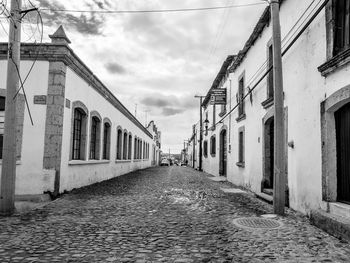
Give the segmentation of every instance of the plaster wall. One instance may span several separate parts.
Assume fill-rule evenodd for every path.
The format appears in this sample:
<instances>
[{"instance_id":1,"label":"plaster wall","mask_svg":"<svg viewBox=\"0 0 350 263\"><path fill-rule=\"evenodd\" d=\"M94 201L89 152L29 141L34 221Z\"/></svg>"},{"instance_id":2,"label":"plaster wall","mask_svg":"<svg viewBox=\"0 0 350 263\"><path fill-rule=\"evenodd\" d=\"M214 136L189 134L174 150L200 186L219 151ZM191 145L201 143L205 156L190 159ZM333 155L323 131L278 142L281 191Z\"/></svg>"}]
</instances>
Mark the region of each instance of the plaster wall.
<instances>
[{"instance_id":1,"label":"plaster wall","mask_svg":"<svg viewBox=\"0 0 350 263\"><path fill-rule=\"evenodd\" d=\"M288 175L289 199L291 207L307 214L311 209L316 209L322 207L322 168L321 147L322 149L320 103L336 91L350 84L349 65L340 68L326 77L322 77L317 68L327 61L326 55L327 49L325 11L323 10L312 23L283 58L284 93L285 92L284 106L288 108L288 141L294 141L294 149L288 147ZM266 83L267 77L256 88L253 93L251 102L249 96L245 101L245 107L246 119L237 122L238 110L233 111L231 117L231 153L228 153L228 180L236 184L244 186L255 192L260 192L263 175L263 118L271 108L264 109L261 103L267 99ZM244 71L245 77L245 87L255 84L256 80L250 83L250 79L267 58L267 44L272 37L271 24L264 29L261 35L250 49L240 66L229 77L232 81L232 106L236 105L236 95L238 88L238 78ZM288 0L281 7L281 26L283 38L312 0L302 1ZM245 168L239 167L235 164L238 160L238 128L245 126ZM209 160L204 166L207 171L217 176L216 158L213 165ZM219 124L215 132L217 136L217 144L220 127ZM223 123L229 127L228 117ZM228 86L228 79L224 85ZM245 88L245 93L249 92Z\"/></svg>"},{"instance_id":2,"label":"plaster wall","mask_svg":"<svg viewBox=\"0 0 350 263\"><path fill-rule=\"evenodd\" d=\"M43 160L45 129L46 105L34 104L34 95L46 95L47 93L49 62L43 61L37 61L34 66L25 84L25 89L31 114L33 119L33 125L31 124L27 108L25 108L24 116L23 131L21 154L21 159L17 161L16 172L16 187L15 191L16 195L29 194L40 194L46 191L53 191L54 173L55 172L43 169ZM0 89L6 89L7 60L0 60ZM22 61L20 67L21 76L24 78L32 65L32 61Z\"/></svg>"},{"instance_id":3,"label":"plaster wall","mask_svg":"<svg viewBox=\"0 0 350 263\"><path fill-rule=\"evenodd\" d=\"M77 101L83 102L90 112L95 110L100 114L102 119L107 117L111 120L112 124L111 128L110 161L102 160L91 160L73 161L69 160L70 152L72 113L72 108L65 107L64 114L62 152L61 175L60 192L87 185L109 179L138 169L142 169L151 166L151 152L148 160L134 160L134 135L150 144L149 150L152 150L153 139L148 136L102 96L96 90L77 75L71 69L67 68L66 81L66 98L72 102ZM132 146L132 160L120 160L116 161L116 138L118 125L124 130L130 131L133 137ZM88 123L87 142L90 142L90 117ZM87 144L86 155L88 157L89 144Z\"/></svg>"}]
</instances>

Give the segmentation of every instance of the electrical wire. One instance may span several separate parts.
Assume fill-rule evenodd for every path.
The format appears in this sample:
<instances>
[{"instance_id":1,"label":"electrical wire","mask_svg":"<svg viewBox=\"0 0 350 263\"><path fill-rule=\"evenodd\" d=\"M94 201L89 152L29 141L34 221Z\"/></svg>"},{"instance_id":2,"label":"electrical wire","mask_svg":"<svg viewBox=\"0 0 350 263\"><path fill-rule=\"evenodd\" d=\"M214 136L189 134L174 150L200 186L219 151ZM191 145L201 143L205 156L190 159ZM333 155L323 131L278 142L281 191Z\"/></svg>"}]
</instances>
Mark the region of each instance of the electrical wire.
<instances>
[{"instance_id":1,"label":"electrical wire","mask_svg":"<svg viewBox=\"0 0 350 263\"><path fill-rule=\"evenodd\" d=\"M37 49L36 55L27 74L26 75L20 87L17 91L14 98L16 97L21 89L23 89L24 92L24 85L32 71L34 67L35 63L36 63L41 50L43 39L43 22L42 17L38 9L36 9L37 15L38 13L38 19L41 21L39 21L42 28L40 37L40 41L39 46ZM34 7L30 0L28 0L30 4ZM39 27L38 30L40 31Z\"/></svg>"},{"instance_id":2,"label":"electrical wire","mask_svg":"<svg viewBox=\"0 0 350 263\"><path fill-rule=\"evenodd\" d=\"M289 43L289 42L292 38L304 24L309 18L311 14L312 14L322 1L323 0L319 0L319 1L310 12L304 19L303 18L305 15L310 9L315 2L317 0L313 0L311 3L302 14L283 39L282 42L284 42L282 49L283 48ZM267 73L272 70L272 66L268 67L268 60L265 60L265 61L261 66L253 75L247 82L248 84L245 86L249 87L255 82L262 73L266 73L267 70ZM298 23L303 19L302 23L297 27ZM229 99L235 99L234 95ZM294 33L291 35L289 34Z\"/></svg>"},{"instance_id":3,"label":"electrical wire","mask_svg":"<svg viewBox=\"0 0 350 263\"><path fill-rule=\"evenodd\" d=\"M225 27L227 23L228 17L229 12L227 11L232 9L224 9L224 12L215 37L210 49L209 55L209 59L207 60L210 60L212 56L213 55L215 54L217 46L221 37L222 32L223 32ZM229 0L227 0L227 2L226 6L229 6Z\"/></svg>"},{"instance_id":4,"label":"electrical wire","mask_svg":"<svg viewBox=\"0 0 350 263\"><path fill-rule=\"evenodd\" d=\"M261 5L266 5L266 3L258 2L254 3L244 4L235 5L223 6L210 7L194 8L188 8L170 9L148 10L86 10L64 9L41 8L39 9L42 11L65 12L82 13L93 13L114 14L123 14L128 13L126 14L148 13L166 13L183 12L204 11L227 9L245 7Z\"/></svg>"},{"instance_id":5,"label":"electrical wire","mask_svg":"<svg viewBox=\"0 0 350 263\"><path fill-rule=\"evenodd\" d=\"M305 20L308 19L312 13L312 11L303 22L308 21L307 22L299 33L296 35L292 41L282 53L282 58L292 46L299 37L306 29L311 23L313 20L319 13L322 9L329 1L330 0L324 0L322 4L318 9L315 14L314 13L312 17L309 21ZM270 66L268 69L258 81L249 91L248 93L244 95L240 102L239 102L227 113L219 121L214 124L213 124L211 128L214 127L220 123L222 123L224 119L225 119L250 95L255 89L258 85L268 74L271 70L272 70L273 66ZM297 28L300 29L300 26ZM205 132L204 130L201 132ZM304 11L303 16L305 13ZM315 10L315 9L316 8L312 9ZM319 2L320 3L322 0ZM300 21L299 19L298 22Z\"/></svg>"}]
</instances>

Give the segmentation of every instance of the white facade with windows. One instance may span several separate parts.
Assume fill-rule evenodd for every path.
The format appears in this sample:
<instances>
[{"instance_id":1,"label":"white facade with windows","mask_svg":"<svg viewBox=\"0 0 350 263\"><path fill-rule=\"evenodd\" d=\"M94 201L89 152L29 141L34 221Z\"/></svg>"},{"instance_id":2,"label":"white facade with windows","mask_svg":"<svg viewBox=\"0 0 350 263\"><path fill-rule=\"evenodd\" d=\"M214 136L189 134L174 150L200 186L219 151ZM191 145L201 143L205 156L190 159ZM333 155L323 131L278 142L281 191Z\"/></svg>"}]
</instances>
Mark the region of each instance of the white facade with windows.
<instances>
[{"instance_id":1,"label":"white facade with windows","mask_svg":"<svg viewBox=\"0 0 350 263\"><path fill-rule=\"evenodd\" d=\"M287 200L291 208L306 213L319 209L326 211L332 210L332 206L339 203L346 209L350 210L350 116L350 48L350 16L345 10L349 10L349 1L337 0L330 0L318 15L296 41L283 58L284 96L286 136L285 141L287 162L286 166L287 176ZM207 141L209 150L212 136L216 137L216 156L208 154L203 156L203 170L217 176L222 175L235 184L245 187L267 199L271 197L273 189L273 142L274 126L273 91L270 87L274 76L269 73L245 99L243 104L242 99L255 85L271 64L271 42L272 34L269 9L266 8L250 37L243 48L226 68L224 72L220 71L212 88L227 88L227 106L222 111L209 103L210 91L203 104L204 120L207 113L209 124L208 130L203 133L203 147ZM283 45L284 49L321 4L316 2L308 9L312 1L283 0L281 5L280 12ZM297 26L293 27L305 10L308 10ZM224 115L228 117L219 122ZM214 118L217 124L213 128ZM292 34L287 33L292 29Z\"/></svg>"},{"instance_id":2,"label":"white facade with windows","mask_svg":"<svg viewBox=\"0 0 350 263\"><path fill-rule=\"evenodd\" d=\"M42 194L48 192L55 195L69 190L112 178L139 169L143 169L152 165L150 150L155 144L153 136L118 100L83 63L68 46L69 41L64 32L61 26L55 34L51 35L52 43L43 44L38 55L36 63L25 85L30 110L35 124L31 125L27 109L23 110L23 117L19 118L18 125L22 130L17 139L20 148L18 156L16 186L16 195L23 195ZM38 45L32 44L23 44L21 48L21 74L25 75L32 63ZM7 59L7 44L0 44L0 97L5 95ZM19 105L24 106L21 100Z\"/></svg>"}]
</instances>

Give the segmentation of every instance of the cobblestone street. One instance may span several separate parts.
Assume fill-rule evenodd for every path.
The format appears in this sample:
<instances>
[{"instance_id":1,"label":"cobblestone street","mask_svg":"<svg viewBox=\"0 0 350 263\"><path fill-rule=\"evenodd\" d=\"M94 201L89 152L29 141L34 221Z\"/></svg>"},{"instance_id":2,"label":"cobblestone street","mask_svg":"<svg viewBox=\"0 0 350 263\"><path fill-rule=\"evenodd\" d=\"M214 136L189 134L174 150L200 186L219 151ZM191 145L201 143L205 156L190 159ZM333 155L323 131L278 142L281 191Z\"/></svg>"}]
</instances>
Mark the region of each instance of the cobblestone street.
<instances>
[{"instance_id":1,"label":"cobblestone street","mask_svg":"<svg viewBox=\"0 0 350 263\"><path fill-rule=\"evenodd\" d=\"M258 216L272 212L272 207L246 193L236 194L226 194L219 188L233 188L228 182L213 182L204 174L185 167L158 167L135 172L112 180L73 191L43 207L36 210L7 218L0 218L0 262L272 262L350 262L350 245L339 240L310 225L306 219L288 211L288 217L276 219L284 225L276 229L260 230L238 227L233 222L234 218Z\"/></svg>"}]
</instances>

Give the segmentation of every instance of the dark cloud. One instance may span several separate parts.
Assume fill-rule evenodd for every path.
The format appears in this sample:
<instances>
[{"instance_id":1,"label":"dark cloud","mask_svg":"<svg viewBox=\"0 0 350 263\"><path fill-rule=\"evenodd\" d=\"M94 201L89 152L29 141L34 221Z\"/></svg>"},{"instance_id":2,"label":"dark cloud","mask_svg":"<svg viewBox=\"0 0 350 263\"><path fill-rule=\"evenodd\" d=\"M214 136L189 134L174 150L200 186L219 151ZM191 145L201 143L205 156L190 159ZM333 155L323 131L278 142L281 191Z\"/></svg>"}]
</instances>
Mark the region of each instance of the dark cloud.
<instances>
[{"instance_id":1,"label":"dark cloud","mask_svg":"<svg viewBox=\"0 0 350 263\"><path fill-rule=\"evenodd\" d=\"M45 25L51 26L58 25L62 24L65 28L71 28L83 34L94 35L101 35L101 30L104 24L105 20L103 16L95 14L96 13L86 14L84 13L76 16L72 14L65 12L54 11L56 10L65 9L65 6L61 4L54 1L42 0L38 0L41 8L47 8L51 11L45 10L41 12ZM88 5L90 9L94 8L90 5Z\"/></svg>"},{"instance_id":2,"label":"dark cloud","mask_svg":"<svg viewBox=\"0 0 350 263\"><path fill-rule=\"evenodd\" d=\"M105 65L105 66L107 70L111 73L125 74L127 71L124 67L119 64L115 62L110 62Z\"/></svg>"},{"instance_id":3,"label":"dark cloud","mask_svg":"<svg viewBox=\"0 0 350 263\"><path fill-rule=\"evenodd\" d=\"M143 99L142 98L141 103L147 106L158 107L163 107L172 105L172 101L168 99L164 98L152 97L147 97Z\"/></svg>"},{"instance_id":4,"label":"dark cloud","mask_svg":"<svg viewBox=\"0 0 350 263\"><path fill-rule=\"evenodd\" d=\"M105 9L104 4L102 1L94 0L92 1L101 9Z\"/></svg>"},{"instance_id":5,"label":"dark cloud","mask_svg":"<svg viewBox=\"0 0 350 263\"><path fill-rule=\"evenodd\" d=\"M171 116L181 113L185 111L185 109L181 109L173 108L165 107L167 108L163 108L162 115L167 116Z\"/></svg>"}]
</instances>

